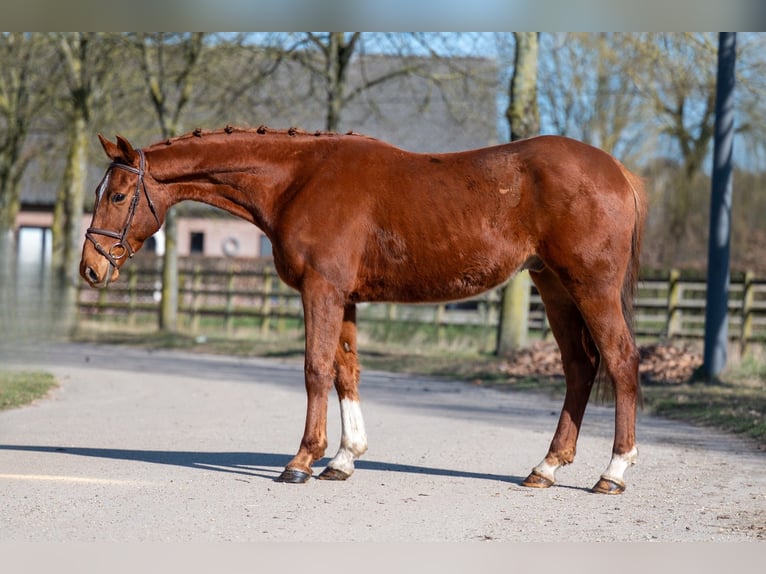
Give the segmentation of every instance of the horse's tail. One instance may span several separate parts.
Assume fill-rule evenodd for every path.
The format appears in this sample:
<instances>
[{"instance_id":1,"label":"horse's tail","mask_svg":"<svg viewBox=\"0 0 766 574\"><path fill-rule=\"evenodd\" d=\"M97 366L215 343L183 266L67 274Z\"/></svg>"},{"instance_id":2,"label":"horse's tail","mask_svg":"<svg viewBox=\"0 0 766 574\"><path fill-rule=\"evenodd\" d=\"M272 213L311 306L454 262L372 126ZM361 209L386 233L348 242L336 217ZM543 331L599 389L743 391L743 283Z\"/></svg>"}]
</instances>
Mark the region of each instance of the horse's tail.
<instances>
[{"instance_id":1,"label":"horse's tail","mask_svg":"<svg viewBox=\"0 0 766 574\"><path fill-rule=\"evenodd\" d=\"M643 231L647 210L647 200L643 180L628 170L620 164L621 169L632 191L635 209L635 216L631 242L631 254L622 287L622 306L624 319L633 333L633 302L636 294L639 275L640 255Z\"/></svg>"},{"instance_id":2,"label":"horse's tail","mask_svg":"<svg viewBox=\"0 0 766 574\"><path fill-rule=\"evenodd\" d=\"M644 224L646 217L648 204L643 179L631 172L619 162L617 162L631 190L634 206L634 220L631 241L631 252L624 278L621 292L622 314L632 337L634 338L634 309L633 304L637 289L640 266L640 254ZM598 364L596 379L597 393L597 400L611 400L614 396L614 383L607 374L599 353L596 348L596 353ZM642 404L641 390L639 384L638 393L639 404Z\"/></svg>"}]
</instances>

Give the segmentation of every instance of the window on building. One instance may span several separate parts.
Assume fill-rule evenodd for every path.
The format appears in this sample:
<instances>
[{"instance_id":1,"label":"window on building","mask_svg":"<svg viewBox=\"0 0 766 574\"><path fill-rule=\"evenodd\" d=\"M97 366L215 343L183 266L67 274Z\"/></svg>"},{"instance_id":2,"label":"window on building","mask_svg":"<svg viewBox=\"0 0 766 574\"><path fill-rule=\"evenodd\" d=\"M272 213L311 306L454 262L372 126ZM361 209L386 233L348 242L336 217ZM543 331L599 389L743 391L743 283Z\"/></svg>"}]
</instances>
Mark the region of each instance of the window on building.
<instances>
[{"instance_id":1,"label":"window on building","mask_svg":"<svg viewBox=\"0 0 766 574\"><path fill-rule=\"evenodd\" d=\"M204 254L204 232L191 232L190 237L190 254Z\"/></svg>"},{"instance_id":2,"label":"window on building","mask_svg":"<svg viewBox=\"0 0 766 574\"><path fill-rule=\"evenodd\" d=\"M142 249L146 252L153 253L157 253L157 241L154 236L150 236L145 242Z\"/></svg>"}]
</instances>

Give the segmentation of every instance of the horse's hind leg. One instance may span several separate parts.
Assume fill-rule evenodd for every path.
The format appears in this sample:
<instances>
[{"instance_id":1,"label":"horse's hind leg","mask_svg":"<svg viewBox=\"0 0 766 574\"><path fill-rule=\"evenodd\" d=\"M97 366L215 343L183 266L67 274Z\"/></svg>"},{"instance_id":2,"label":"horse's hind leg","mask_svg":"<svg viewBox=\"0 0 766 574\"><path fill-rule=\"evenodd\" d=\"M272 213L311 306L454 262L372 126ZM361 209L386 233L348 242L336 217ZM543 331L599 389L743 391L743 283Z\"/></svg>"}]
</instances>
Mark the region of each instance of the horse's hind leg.
<instances>
[{"instance_id":1,"label":"horse's hind leg","mask_svg":"<svg viewBox=\"0 0 766 574\"><path fill-rule=\"evenodd\" d=\"M614 386L615 406L615 431L611 462L593 489L596 493L619 494L625 490L624 471L638 459L635 434L636 410L639 393L638 367L639 357L634 338L623 311L622 290L622 279L616 273L612 275L598 274L583 267L568 270L577 277L567 276L562 283L575 303L598 351L600 359L599 369L603 368L608 381ZM616 270L622 266L615 265Z\"/></svg>"},{"instance_id":2,"label":"horse's hind leg","mask_svg":"<svg viewBox=\"0 0 766 574\"><path fill-rule=\"evenodd\" d=\"M566 381L566 393L557 428L545 458L535 467L527 478L522 482L523 486L542 488L552 486L555 481L555 472L559 467L573 462L580 428L597 370L598 355L580 311L567 291L553 272L545 267L542 271L530 271L531 276L536 285L544 303L550 326L560 349Z\"/></svg>"},{"instance_id":3,"label":"horse's hind leg","mask_svg":"<svg viewBox=\"0 0 766 574\"><path fill-rule=\"evenodd\" d=\"M357 352L356 306L349 305L345 308L342 328L335 356L335 386L340 404L342 431L340 446L336 454L318 478L325 480L346 480L354 471L354 461L367 450L367 439L360 404L358 390L360 371Z\"/></svg>"},{"instance_id":4,"label":"horse's hind leg","mask_svg":"<svg viewBox=\"0 0 766 574\"><path fill-rule=\"evenodd\" d=\"M639 354L634 338L623 313L620 294L615 290L600 292L594 290L585 297L580 298L579 306L588 324L594 340L599 350L607 375L614 385L615 405L615 433L611 460L607 468L592 490L597 493L618 494L625 490L624 473L628 467L634 464L637 458L637 450L635 433L636 411L640 391L638 374Z\"/></svg>"}]
</instances>

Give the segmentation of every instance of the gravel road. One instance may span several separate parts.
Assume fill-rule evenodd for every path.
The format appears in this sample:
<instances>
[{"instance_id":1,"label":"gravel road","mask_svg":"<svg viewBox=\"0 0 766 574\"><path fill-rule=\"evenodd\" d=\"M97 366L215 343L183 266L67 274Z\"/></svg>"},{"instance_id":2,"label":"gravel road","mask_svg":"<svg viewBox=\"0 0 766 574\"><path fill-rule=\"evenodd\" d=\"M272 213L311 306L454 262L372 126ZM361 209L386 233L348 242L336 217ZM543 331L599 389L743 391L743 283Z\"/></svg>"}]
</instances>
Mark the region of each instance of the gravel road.
<instances>
[{"instance_id":1,"label":"gravel road","mask_svg":"<svg viewBox=\"0 0 766 574\"><path fill-rule=\"evenodd\" d=\"M55 374L62 385L48 398L24 408L0 413L0 541L525 541L750 541L766 539L766 455L734 437L648 416L639 416L639 463L627 472L628 491L617 498L588 493L609 460L612 434L612 409L591 404L585 419L576 463L559 471L557 487L531 491L519 483L546 452L561 404L538 394L506 393L467 384L376 372L363 372L362 397L370 447L352 478L343 484L313 480L302 486L272 482L299 445L305 406L301 363L275 360L234 358L106 346L58 344L41 353L6 345L0 356L5 369L43 368ZM338 447L340 423L336 402L330 404L328 456Z\"/></svg>"}]
</instances>

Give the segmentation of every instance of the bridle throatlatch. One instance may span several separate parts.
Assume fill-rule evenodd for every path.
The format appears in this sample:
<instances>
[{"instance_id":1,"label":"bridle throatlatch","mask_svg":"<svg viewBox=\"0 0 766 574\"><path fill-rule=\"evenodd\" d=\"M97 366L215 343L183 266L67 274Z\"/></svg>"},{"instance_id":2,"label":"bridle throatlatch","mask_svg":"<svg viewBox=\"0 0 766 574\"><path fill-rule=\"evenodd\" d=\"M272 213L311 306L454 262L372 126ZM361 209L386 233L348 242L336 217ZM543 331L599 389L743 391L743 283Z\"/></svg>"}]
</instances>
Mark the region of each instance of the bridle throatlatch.
<instances>
[{"instance_id":1,"label":"bridle throatlatch","mask_svg":"<svg viewBox=\"0 0 766 574\"><path fill-rule=\"evenodd\" d=\"M138 168L118 162L112 162L97 189L97 201L94 209L93 220L95 220L96 214L106 191L111 173L115 169L121 169L137 175L136 187L130 203L128 213L121 232L92 227L92 223L86 232L85 237L92 242L96 250L109 261L112 267L117 267L119 261L126 257L131 258L135 253L126 238L129 232L143 191L151 211L159 227L161 223L155 207L148 192L144 179L145 171L145 159L143 151L138 148L139 164ZM96 235L117 239L117 242L107 249L96 239Z\"/></svg>"}]
</instances>

